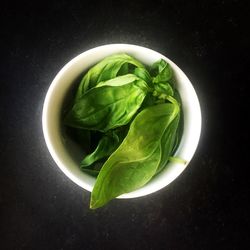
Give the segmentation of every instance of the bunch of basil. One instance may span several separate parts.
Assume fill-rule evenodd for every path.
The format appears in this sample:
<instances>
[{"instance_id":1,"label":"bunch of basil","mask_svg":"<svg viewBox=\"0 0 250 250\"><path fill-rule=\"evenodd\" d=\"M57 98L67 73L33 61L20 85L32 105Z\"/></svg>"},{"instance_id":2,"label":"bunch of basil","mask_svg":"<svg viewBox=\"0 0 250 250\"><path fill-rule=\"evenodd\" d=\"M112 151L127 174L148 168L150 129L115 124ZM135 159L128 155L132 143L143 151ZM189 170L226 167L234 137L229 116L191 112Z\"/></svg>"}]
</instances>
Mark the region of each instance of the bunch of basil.
<instances>
[{"instance_id":1,"label":"bunch of basil","mask_svg":"<svg viewBox=\"0 0 250 250\"><path fill-rule=\"evenodd\" d=\"M179 142L180 136L180 99L172 80L172 71L168 63L161 59L153 64L150 68L146 68L141 62L126 54L116 54L106 58L91 68L84 76L79 85L72 107L67 113L64 120L65 125L78 129L91 136L102 134L93 152L87 155L80 164L82 170L97 177L91 196L90 208L97 208L102 206L112 199L124 193L130 192L143 186L155 175L160 172L171 158ZM101 160L105 160L103 165L98 168L98 164Z\"/></svg>"}]
</instances>

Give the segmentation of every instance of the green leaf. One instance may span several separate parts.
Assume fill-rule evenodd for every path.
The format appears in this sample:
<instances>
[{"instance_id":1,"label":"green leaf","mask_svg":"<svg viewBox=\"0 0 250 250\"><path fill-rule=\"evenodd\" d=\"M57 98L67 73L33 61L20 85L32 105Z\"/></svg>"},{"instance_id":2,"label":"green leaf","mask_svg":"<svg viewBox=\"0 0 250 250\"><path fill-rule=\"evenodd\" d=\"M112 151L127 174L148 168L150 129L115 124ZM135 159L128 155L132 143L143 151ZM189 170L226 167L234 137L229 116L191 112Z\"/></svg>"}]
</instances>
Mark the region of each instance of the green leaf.
<instances>
[{"instance_id":1,"label":"green leaf","mask_svg":"<svg viewBox=\"0 0 250 250\"><path fill-rule=\"evenodd\" d=\"M180 112L180 116L178 128L177 128L175 141L172 151L171 155L172 154L173 156L178 147L180 143L182 137L184 126L183 114L183 110L181 108ZM175 90L174 95L175 100L179 103L180 107L182 104L181 99L179 94L177 90Z\"/></svg>"},{"instance_id":2,"label":"green leaf","mask_svg":"<svg viewBox=\"0 0 250 250\"><path fill-rule=\"evenodd\" d=\"M121 76L105 81L98 83L95 88L100 87L106 86L110 86L114 87L121 86L138 81L137 84L142 83L140 86L147 91L148 88L146 83L136 76L132 74L127 74L122 76Z\"/></svg>"},{"instance_id":3,"label":"green leaf","mask_svg":"<svg viewBox=\"0 0 250 250\"><path fill-rule=\"evenodd\" d=\"M138 114L131 124L128 134L119 147L108 159L104 164L98 176L93 190L91 196L91 200L90 207L94 209L102 206L112 199L124 193L127 193L136 190L144 185L153 177L157 170L161 160L162 150L162 137L165 131L177 115L179 111L179 107L171 103L165 103L146 108Z\"/></svg>"},{"instance_id":4,"label":"green leaf","mask_svg":"<svg viewBox=\"0 0 250 250\"><path fill-rule=\"evenodd\" d=\"M81 164L81 168L85 168L90 166L91 165L95 162L99 160L109 156L120 144L124 137L120 135L122 134L116 131L111 131L111 132L104 135L100 140L95 150L90 154L86 156L85 157L82 161Z\"/></svg>"},{"instance_id":5,"label":"green leaf","mask_svg":"<svg viewBox=\"0 0 250 250\"><path fill-rule=\"evenodd\" d=\"M71 110L65 118L65 124L72 127L81 128L92 130L97 130L103 132L125 125L130 121L141 105L147 93L147 84L139 78L130 74L118 77L103 83L87 92L78 100L76 102Z\"/></svg>"},{"instance_id":6,"label":"green leaf","mask_svg":"<svg viewBox=\"0 0 250 250\"><path fill-rule=\"evenodd\" d=\"M116 76L120 76L125 75L129 73L129 64L128 63L124 63L119 70Z\"/></svg>"},{"instance_id":7,"label":"green leaf","mask_svg":"<svg viewBox=\"0 0 250 250\"><path fill-rule=\"evenodd\" d=\"M152 85L151 84L152 79L148 71L143 67L144 68L137 68L139 67L135 68L134 72L134 76L135 75L140 78L146 82L147 82L148 85Z\"/></svg>"},{"instance_id":8,"label":"green leaf","mask_svg":"<svg viewBox=\"0 0 250 250\"><path fill-rule=\"evenodd\" d=\"M164 94L162 95L168 95L173 96L174 94L173 87L172 89L171 85L167 82L163 83L155 83L154 88L156 92L157 90L158 95Z\"/></svg>"},{"instance_id":9,"label":"green leaf","mask_svg":"<svg viewBox=\"0 0 250 250\"><path fill-rule=\"evenodd\" d=\"M165 130L161 140L161 146L162 152L161 161L158 168L156 173L159 173L166 165L169 160L170 156L172 156L174 145L175 147L176 139L176 135L179 123L180 116L179 112L178 114L169 125L166 130Z\"/></svg>"},{"instance_id":10,"label":"green leaf","mask_svg":"<svg viewBox=\"0 0 250 250\"><path fill-rule=\"evenodd\" d=\"M151 68L151 73L153 77L153 82L156 83L169 82L167 81L171 80L172 76L173 75L172 70L170 66L165 60L161 59L153 64Z\"/></svg>"},{"instance_id":11,"label":"green leaf","mask_svg":"<svg viewBox=\"0 0 250 250\"><path fill-rule=\"evenodd\" d=\"M86 156L85 157L82 161L81 164L81 168L85 168L91 165L95 162L101 159L110 155L119 144L119 139L116 134L111 135L113 136L104 135L99 142L95 150L90 154Z\"/></svg>"},{"instance_id":12,"label":"green leaf","mask_svg":"<svg viewBox=\"0 0 250 250\"><path fill-rule=\"evenodd\" d=\"M152 93L148 93L144 99L144 100L140 108L140 111L147 107L155 105L157 100L158 100L157 97L153 96Z\"/></svg>"},{"instance_id":13,"label":"green leaf","mask_svg":"<svg viewBox=\"0 0 250 250\"><path fill-rule=\"evenodd\" d=\"M115 77L119 74L125 74L129 73L129 72L128 64L131 64L137 67L144 67L140 62L130 56L126 54L116 54L107 57L101 61L91 68L89 70L84 76L79 86L77 91L75 100L77 100L87 91L95 86L100 82L105 81L111 79Z\"/></svg>"}]
</instances>

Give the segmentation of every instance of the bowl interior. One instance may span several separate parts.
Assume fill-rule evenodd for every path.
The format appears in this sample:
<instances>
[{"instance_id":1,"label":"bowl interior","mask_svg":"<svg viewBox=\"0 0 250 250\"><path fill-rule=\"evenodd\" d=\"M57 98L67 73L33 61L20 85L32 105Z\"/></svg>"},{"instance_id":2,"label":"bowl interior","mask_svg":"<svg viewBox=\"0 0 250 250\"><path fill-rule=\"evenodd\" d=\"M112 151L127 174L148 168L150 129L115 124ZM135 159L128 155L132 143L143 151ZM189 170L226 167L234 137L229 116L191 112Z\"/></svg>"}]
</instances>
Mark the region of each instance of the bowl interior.
<instances>
[{"instance_id":1,"label":"bowl interior","mask_svg":"<svg viewBox=\"0 0 250 250\"><path fill-rule=\"evenodd\" d=\"M58 167L74 182L86 190L91 191L94 185L95 178L82 172L79 167L79 163L84 154L84 150L73 140L65 132L61 121L62 111L69 101L74 95L75 90L83 73L96 63L103 59L103 58L112 54L124 52L134 57L146 65L150 65L156 61L162 58L170 64L173 70L177 85L182 101L182 106L184 118L184 124L183 135L179 146L175 154L179 157L186 160L187 164L177 163L168 163L168 165L160 174L156 176L147 184L143 187L130 193L120 196L120 198L131 198L146 195L156 191L164 187L174 180L185 168L190 161L196 149L199 139L201 127L201 116L200 107L197 96L193 87L189 80L179 67L166 57L157 52L140 46L123 44L112 44L98 47L87 51L74 58L61 69L51 84L46 96L43 109L43 117L42 117L44 137L49 150Z\"/></svg>"}]
</instances>

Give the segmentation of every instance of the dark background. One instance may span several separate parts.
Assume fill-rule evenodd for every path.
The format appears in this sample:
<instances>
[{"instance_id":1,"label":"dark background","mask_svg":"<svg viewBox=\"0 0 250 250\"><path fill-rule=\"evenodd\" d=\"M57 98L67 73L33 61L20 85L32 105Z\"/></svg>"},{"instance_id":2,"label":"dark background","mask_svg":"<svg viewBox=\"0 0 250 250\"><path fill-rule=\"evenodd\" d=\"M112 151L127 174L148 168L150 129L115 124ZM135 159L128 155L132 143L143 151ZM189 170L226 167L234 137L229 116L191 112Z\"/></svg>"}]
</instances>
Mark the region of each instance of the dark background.
<instances>
[{"instance_id":1,"label":"dark background","mask_svg":"<svg viewBox=\"0 0 250 250\"><path fill-rule=\"evenodd\" d=\"M244 249L244 244L249 244L250 215L249 188L249 136L247 119L248 115L249 83L249 15L248 1L149 1L103 1L99 3L94 1L60 1L40 4L36 2L1 3L1 45L0 117L0 249ZM201 139L195 155L187 169L172 183L164 189L150 196L128 200L115 200L103 208L95 211L88 210L90 194L71 182L56 166L48 152L43 137L41 123L42 107L46 92L51 82L62 66L75 56L88 49L108 43L129 43L145 46L160 52L174 61L187 75L195 87L201 103L203 122Z\"/></svg>"}]
</instances>

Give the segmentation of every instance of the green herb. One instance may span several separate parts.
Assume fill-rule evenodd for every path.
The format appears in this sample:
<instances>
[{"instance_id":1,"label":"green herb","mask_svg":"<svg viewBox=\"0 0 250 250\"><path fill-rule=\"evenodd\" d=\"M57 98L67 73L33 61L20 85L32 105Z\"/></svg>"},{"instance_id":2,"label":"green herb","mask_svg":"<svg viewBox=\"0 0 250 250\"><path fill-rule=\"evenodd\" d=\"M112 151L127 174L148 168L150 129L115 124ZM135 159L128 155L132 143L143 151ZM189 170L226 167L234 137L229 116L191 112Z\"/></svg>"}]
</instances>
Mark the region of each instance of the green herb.
<instances>
[{"instance_id":1,"label":"green herb","mask_svg":"<svg viewBox=\"0 0 250 250\"><path fill-rule=\"evenodd\" d=\"M91 197L91 208L96 208L102 206L112 199L124 193L130 192L146 184L155 174L165 153L163 155L162 138L165 131L172 129L168 129L170 125L179 112L179 107L170 103L156 105L145 109L139 113L131 124L129 132L120 146L108 159L103 166L97 178Z\"/></svg>"},{"instance_id":2,"label":"green herb","mask_svg":"<svg viewBox=\"0 0 250 250\"><path fill-rule=\"evenodd\" d=\"M162 59L153 64L151 68L151 73L153 77L153 81L154 83L167 82L170 80L171 80L173 73L171 68L169 64L167 63Z\"/></svg>"},{"instance_id":3,"label":"green herb","mask_svg":"<svg viewBox=\"0 0 250 250\"><path fill-rule=\"evenodd\" d=\"M147 86L144 81L135 76L129 75L121 76L106 82L101 83L87 92L79 99L75 103L71 111L67 115L65 119L65 124L72 127L81 128L92 130L97 130L103 132L122 126L128 123L141 105L147 93Z\"/></svg>"},{"instance_id":4,"label":"green herb","mask_svg":"<svg viewBox=\"0 0 250 250\"><path fill-rule=\"evenodd\" d=\"M81 168L83 168L87 167L91 165L95 162L103 158L107 157L116 149L119 144L119 139L117 135L116 135L114 131L111 135L104 135L100 140L95 150L90 154L85 157L81 163Z\"/></svg>"},{"instance_id":5,"label":"green herb","mask_svg":"<svg viewBox=\"0 0 250 250\"><path fill-rule=\"evenodd\" d=\"M138 76L140 78L146 82L147 82L149 86L152 86L151 81L152 83L152 78L149 73L145 68L139 67L141 68L135 68L134 73L134 75Z\"/></svg>"},{"instance_id":6,"label":"green herb","mask_svg":"<svg viewBox=\"0 0 250 250\"><path fill-rule=\"evenodd\" d=\"M90 69L87 73L83 78L80 84L76 95L76 99L80 98L86 91L92 88L98 84L99 82L108 80L113 78L117 76L120 70L122 74L127 74L128 72L128 64L131 64L137 67L143 67L143 65L138 61L126 54L118 54L107 57L103 60Z\"/></svg>"},{"instance_id":7,"label":"green herb","mask_svg":"<svg viewBox=\"0 0 250 250\"><path fill-rule=\"evenodd\" d=\"M82 169L90 166L97 161L98 161L106 157L107 157L113 153L121 143L125 136L125 132L124 129L116 129L118 130L113 130L108 133L104 134L103 136L98 143L98 144L94 151L90 154L86 156L85 157L82 161L80 165Z\"/></svg>"},{"instance_id":8,"label":"green herb","mask_svg":"<svg viewBox=\"0 0 250 250\"><path fill-rule=\"evenodd\" d=\"M141 63L129 55L123 54L115 54L104 59L90 69L84 76L80 83L71 110L65 115L64 124L84 133L90 137L93 151L84 157L80 165L82 171L93 176L97 177L91 196L91 209L100 207L119 195L133 191L143 186L148 182L165 167L169 161L173 161L185 164L185 161L174 155L181 139L183 124L181 105L181 100L173 80L173 73L169 64L162 59L154 63L151 67L147 68ZM99 136L97 141L91 139L97 134Z\"/></svg>"}]
</instances>

